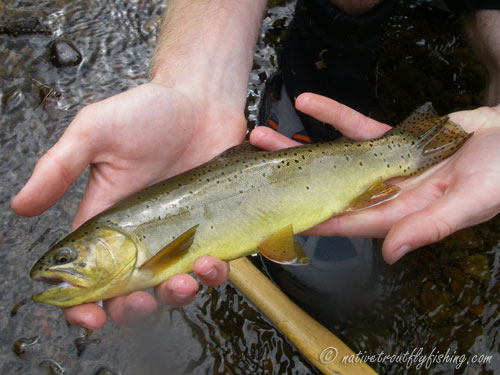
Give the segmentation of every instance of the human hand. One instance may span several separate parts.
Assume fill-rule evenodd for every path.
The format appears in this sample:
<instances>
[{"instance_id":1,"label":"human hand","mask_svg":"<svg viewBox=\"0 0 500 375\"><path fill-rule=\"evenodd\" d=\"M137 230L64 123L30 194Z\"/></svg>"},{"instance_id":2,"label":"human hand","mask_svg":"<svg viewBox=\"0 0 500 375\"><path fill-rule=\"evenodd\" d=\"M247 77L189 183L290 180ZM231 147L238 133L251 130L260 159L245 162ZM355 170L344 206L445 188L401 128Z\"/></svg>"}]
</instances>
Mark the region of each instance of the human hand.
<instances>
[{"instance_id":1,"label":"human hand","mask_svg":"<svg viewBox=\"0 0 500 375\"><path fill-rule=\"evenodd\" d=\"M474 110L457 112L450 114L450 119L462 125L465 131L475 134L452 156L418 175L395 183L402 188L402 192L398 198L375 207L353 213L339 215L305 232L311 235L334 235L358 237L386 237L382 249L384 259L389 263L394 263L407 253L420 247L439 240L461 229L486 221L500 212L500 106L495 107L482 107ZM335 127L351 140L366 140L382 136L391 127L366 117L336 101L314 94L306 93L299 96L295 103L297 109ZM250 140L254 145L269 150L295 146L297 143L267 128L259 127L251 133Z\"/></svg>"},{"instance_id":2,"label":"human hand","mask_svg":"<svg viewBox=\"0 0 500 375\"><path fill-rule=\"evenodd\" d=\"M153 83L147 83L136 88L83 108L77 115L59 140L38 162L31 177L21 191L12 199L11 206L15 212L24 216L38 215L59 200L73 182L90 163L91 168L87 186L73 223L74 230L88 219L125 197L147 186L208 161L222 151L241 142L245 136L246 125L242 110L227 103L207 99L203 92L189 91L189 96L180 90ZM145 315L156 309L157 303L153 297L143 291L105 301L104 308L115 321L124 324L135 316ZM192 277L185 273L173 277L156 288L156 294L159 299L178 306L190 303L199 285ZM70 323L93 329L99 328L106 322L106 315L103 309L94 304L85 304L65 309L64 314ZM228 278L228 265L210 257L202 257L193 264L193 271L206 285L216 286Z\"/></svg>"}]
</instances>

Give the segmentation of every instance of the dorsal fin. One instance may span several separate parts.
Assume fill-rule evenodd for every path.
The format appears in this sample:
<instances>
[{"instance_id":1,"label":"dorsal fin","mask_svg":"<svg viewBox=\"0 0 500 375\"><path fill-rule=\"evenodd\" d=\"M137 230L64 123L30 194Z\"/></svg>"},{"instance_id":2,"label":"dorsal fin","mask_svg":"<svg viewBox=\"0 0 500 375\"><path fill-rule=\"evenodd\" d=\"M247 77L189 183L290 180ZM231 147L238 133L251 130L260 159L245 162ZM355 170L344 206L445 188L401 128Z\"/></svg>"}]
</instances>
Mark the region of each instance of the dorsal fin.
<instances>
[{"instance_id":1,"label":"dorsal fin","mask_svg":"<svg viewBox=\"0 0 500 375\"><path fill-rule=\"evenodd\" d=\"M264 151L254 146L250 142L246 141L238 145L232 147L226 150L214 158L214 160L219 161L223 161L223 160L232 158L237 156L244 155L257 152L264 152Z\"/></svg>"}]
</instances>

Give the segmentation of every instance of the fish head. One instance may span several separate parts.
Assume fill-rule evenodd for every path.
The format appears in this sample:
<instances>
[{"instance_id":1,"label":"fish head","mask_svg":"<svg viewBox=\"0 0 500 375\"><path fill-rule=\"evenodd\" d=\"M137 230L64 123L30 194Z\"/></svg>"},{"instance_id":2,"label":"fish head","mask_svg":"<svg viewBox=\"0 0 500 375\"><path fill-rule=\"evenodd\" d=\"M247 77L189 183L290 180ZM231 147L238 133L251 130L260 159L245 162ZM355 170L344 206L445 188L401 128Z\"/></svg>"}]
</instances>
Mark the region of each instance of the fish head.
<instances>
[{"instance_id":1,"label":"fish head","mask_svg":"<svg viewBox=\"0 0 500 375\"><path fill-rule=\"evenodd\" d=\"M137 257L137 247L132 239L126 234L114 228L98 226L91 228L87 226L77 230L55 245L44 254L31 269L30 277L35 280L55 285L39 294L33 295L32 299L37 302L64 307L106 298L113 295L127 284L133 271Z\"/></svg>"}]
</instances>

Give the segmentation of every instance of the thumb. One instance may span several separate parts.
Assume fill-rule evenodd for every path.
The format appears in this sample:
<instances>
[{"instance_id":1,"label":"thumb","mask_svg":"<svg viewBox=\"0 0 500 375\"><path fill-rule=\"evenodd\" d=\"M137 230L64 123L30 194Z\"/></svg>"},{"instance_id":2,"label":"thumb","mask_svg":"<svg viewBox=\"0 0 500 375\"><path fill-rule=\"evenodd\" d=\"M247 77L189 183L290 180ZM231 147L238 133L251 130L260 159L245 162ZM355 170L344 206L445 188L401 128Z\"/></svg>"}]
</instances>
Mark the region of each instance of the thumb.
<instances>
[{"instance_id":1,"label":"thumb","mask_svg":"<svg viewBox=\"0 0 500 375\"><path fill-rule=\"evenodd\" d=\"M33 216L38 215L57 202L64 194L68 188L81 173L89 163L92 155L89 145L88 139L83 132L77 130L79 124L75 123L76 118L71 125L55 145L44 154L37 163L30 178L22 189L11 201L11 207L15 213L24 216Z\"/></svg>"},{"instance_id":2,"label":"thumb","mask_svg":"<svg viewBox=\"0 0 500 375\"><path fill-rule=\"evenodd\" d=\"M474 224L474 209L463 204L470 197L460 197L458 194L450 192L423 209L413 213L405 217L391 228L384 242L382 250L383 256L387 263L393 264L409 252L423 246L440 240L463 228Z\"/></svg>"}]
</instances>

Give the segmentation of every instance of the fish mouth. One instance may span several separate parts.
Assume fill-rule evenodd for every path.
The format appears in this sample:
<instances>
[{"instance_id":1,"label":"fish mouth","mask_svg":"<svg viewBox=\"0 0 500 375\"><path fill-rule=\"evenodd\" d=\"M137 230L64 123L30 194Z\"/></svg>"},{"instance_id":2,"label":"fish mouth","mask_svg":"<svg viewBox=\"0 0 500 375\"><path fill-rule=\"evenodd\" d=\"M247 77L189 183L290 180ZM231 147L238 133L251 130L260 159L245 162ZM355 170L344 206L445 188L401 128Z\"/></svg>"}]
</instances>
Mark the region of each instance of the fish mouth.
<instances>
[{"instance_id":1,"label":"fish mouth","mask_svg":"<svg viewBox=\"0 0 500 375\"><path fill-rule=\"evenodd\" d=\"M50 286L41 292L32 296L32 300L35 302L44 303L61 307L74 305L74 299L83 294L88 293L90 285L88 278L73 270L66 269L59 269L55 270L45 270L42 272L32 272L30 276L34 281L41 282Z\"/></svg>"},{"instance_id":2,"label":"fish mouth","mask_svg":"<svg viewBox=\"0 0 500 375\"><path fill-rule=\"evenodd\" d=\"M33 278L33 280L44 283L51 286L40 293L32 295L32 301L40 303L44 303L60 307L65 307L75 305L74 300L79 296L88 292L88 288L76 284L55 276L38 276Z\"/></svg>"},{"instance_id":3,"label":"fish mouth","mask_svg":"<svg viewBox=\"0 0 500 375\"><path fill-rule=\"evenodd\" d=\"M84 288L83 286L71 283L66 280L61 279L63 278L53 277L40 276L33 278L34 281L41 282L46 284L53 285L56 287L62 288L70 286L72 286L80 288Z\"/></svg>"}]
</instances>

